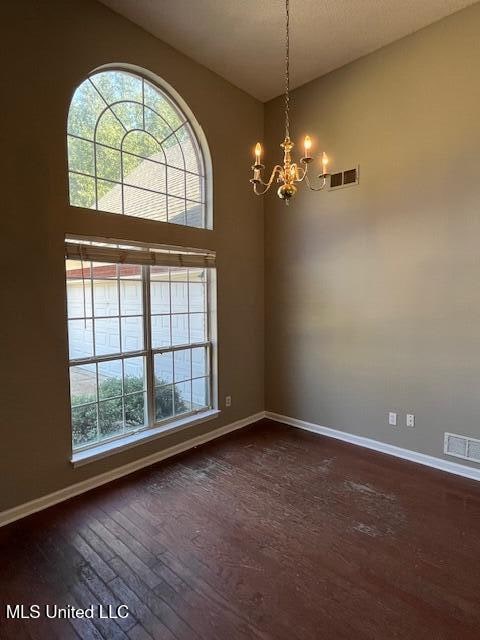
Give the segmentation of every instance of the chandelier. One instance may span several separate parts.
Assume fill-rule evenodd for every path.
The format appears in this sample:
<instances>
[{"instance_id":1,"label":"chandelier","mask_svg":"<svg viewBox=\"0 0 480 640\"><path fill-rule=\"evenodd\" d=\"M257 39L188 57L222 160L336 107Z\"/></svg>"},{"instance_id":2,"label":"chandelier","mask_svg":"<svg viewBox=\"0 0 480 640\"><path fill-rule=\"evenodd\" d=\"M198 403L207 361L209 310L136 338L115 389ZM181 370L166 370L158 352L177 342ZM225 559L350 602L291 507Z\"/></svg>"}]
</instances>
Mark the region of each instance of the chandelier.
<instances>
[{"instance_id":1,"label":"chandelier","mask_svg":"<svg viewBox=\"0 0 480 640\"><path fill-rule=\"evenodd\" d=\"M290 121L289 117L290 97L290 50L289 0L285 3L286 12L285 67L285 137L280 146L284 152L283 166L275 165L267 182L263 180L262 174L265 167L261 162L262 148L259 142L255 145L255 162L252 166L253 176L250 181L253 185L253 190L256 195L264 195L271 187L274 181L281 183L276 194L288 205L290 200L297 192L296 183L304 183L313 191L320 191L325 187L329 174L327 170L329 159L324 151L322 155L322 173L317 176L319 183L315 186L311 184L308 173L309 164L315 159L310 154L312 143L308 134L304 139L304 155L300 160L300 165L292 161L291 152L294 146L290 138Z\"/></svg>"}]
</instances>

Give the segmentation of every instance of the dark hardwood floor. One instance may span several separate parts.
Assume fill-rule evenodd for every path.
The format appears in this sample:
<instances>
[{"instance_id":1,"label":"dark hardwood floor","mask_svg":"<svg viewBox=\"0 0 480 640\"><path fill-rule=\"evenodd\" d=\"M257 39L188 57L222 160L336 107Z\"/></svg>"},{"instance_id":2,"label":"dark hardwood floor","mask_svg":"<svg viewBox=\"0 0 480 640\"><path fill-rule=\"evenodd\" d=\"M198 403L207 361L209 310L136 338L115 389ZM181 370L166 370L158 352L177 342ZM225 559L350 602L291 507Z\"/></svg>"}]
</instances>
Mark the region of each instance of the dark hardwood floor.
<instances>
[{"instance_id":1,"label":"dark hardwood floor","mask_svg":"<svg viewBox=\"0 0 480 640\"><path fill-rule=\"evenodd\" d=\"M480 485L470 481L274 423L266 421L140 472L1 529L0 530L0 639L68 639L255 640L393 640L467 640L480 638ZM6 603L73 605L79 607L128 604L130 615L127 619L51 620L47 619L5 620Z\"/></svg>"}]
</instances>

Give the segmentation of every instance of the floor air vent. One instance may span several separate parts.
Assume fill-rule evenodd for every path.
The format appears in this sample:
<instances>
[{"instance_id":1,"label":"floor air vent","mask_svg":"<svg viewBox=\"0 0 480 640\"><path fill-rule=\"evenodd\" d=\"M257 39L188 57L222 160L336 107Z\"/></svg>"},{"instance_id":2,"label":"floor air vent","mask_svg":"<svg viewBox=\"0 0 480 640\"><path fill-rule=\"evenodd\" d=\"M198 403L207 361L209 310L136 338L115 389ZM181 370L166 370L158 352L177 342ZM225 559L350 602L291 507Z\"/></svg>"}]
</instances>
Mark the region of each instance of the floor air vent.
<instances>
[{"instance_id":1,"label":"floor air vent","mask_svg":"<svg viewBox=\"0 0 480 640\"><path fill-rule=\"evenodd\" d=\"M444 453L448 455L479 463L480 463L480 440L473 438L450 433L445 433L444 446Z\"/></svg>"},{"instance_id":2,"label":"floor air vent","mask_svg":"<svg viewBox=\"0 0 480 640\"><path fill-rule=\"evenodd\" d=\"M358 168L359 167L335 173L330 176L330 184L329 186L330 190L334 190L358 184L359 180L359 170Z\"/></svg>"}]
</instances>

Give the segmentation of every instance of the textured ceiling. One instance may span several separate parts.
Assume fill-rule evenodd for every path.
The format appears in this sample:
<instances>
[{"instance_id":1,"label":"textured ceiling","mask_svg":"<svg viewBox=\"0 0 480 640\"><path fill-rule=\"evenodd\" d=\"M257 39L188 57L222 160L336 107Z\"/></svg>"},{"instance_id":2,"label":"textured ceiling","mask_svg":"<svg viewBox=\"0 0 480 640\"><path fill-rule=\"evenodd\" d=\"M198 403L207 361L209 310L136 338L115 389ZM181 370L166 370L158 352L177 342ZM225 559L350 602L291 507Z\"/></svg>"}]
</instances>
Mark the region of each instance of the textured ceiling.
<instances>
[{"instance_id":1,"label":"textured ceiling","mask_svg":"<svg viewBox=\"0 0 480 640\"><path fill-rule=\"evenodd\" d=\"M283 92L284 0L100 0L107 6L136 23L162 40L212 70L264 102ZM469 5L474 4L473 0L291 0L291 86L298 86L398 39Z\"/></svg>"}]
</instances>

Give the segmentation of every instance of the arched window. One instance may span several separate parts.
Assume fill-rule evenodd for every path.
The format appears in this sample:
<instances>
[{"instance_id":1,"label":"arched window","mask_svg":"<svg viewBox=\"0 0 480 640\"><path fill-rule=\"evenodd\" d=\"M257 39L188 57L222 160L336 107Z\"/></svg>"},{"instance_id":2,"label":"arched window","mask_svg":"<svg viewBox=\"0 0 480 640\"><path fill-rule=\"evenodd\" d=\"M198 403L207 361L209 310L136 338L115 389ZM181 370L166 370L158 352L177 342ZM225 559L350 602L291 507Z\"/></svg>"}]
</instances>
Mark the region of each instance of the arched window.
<instances>
[{"instance_id":1,"label":"arched window","mask_svg":"<svg viewBox=\"0 0 480 640\"><path fill-rule=\"evenodd\" d=\"M71 205L154 220L202 228L207 227L206 204L205 161L192 122L167 93L145 78L126 70L108 69L94 72L76 89L71 102L68 119L68 162Z\"/></svg>"}]
</instances>

